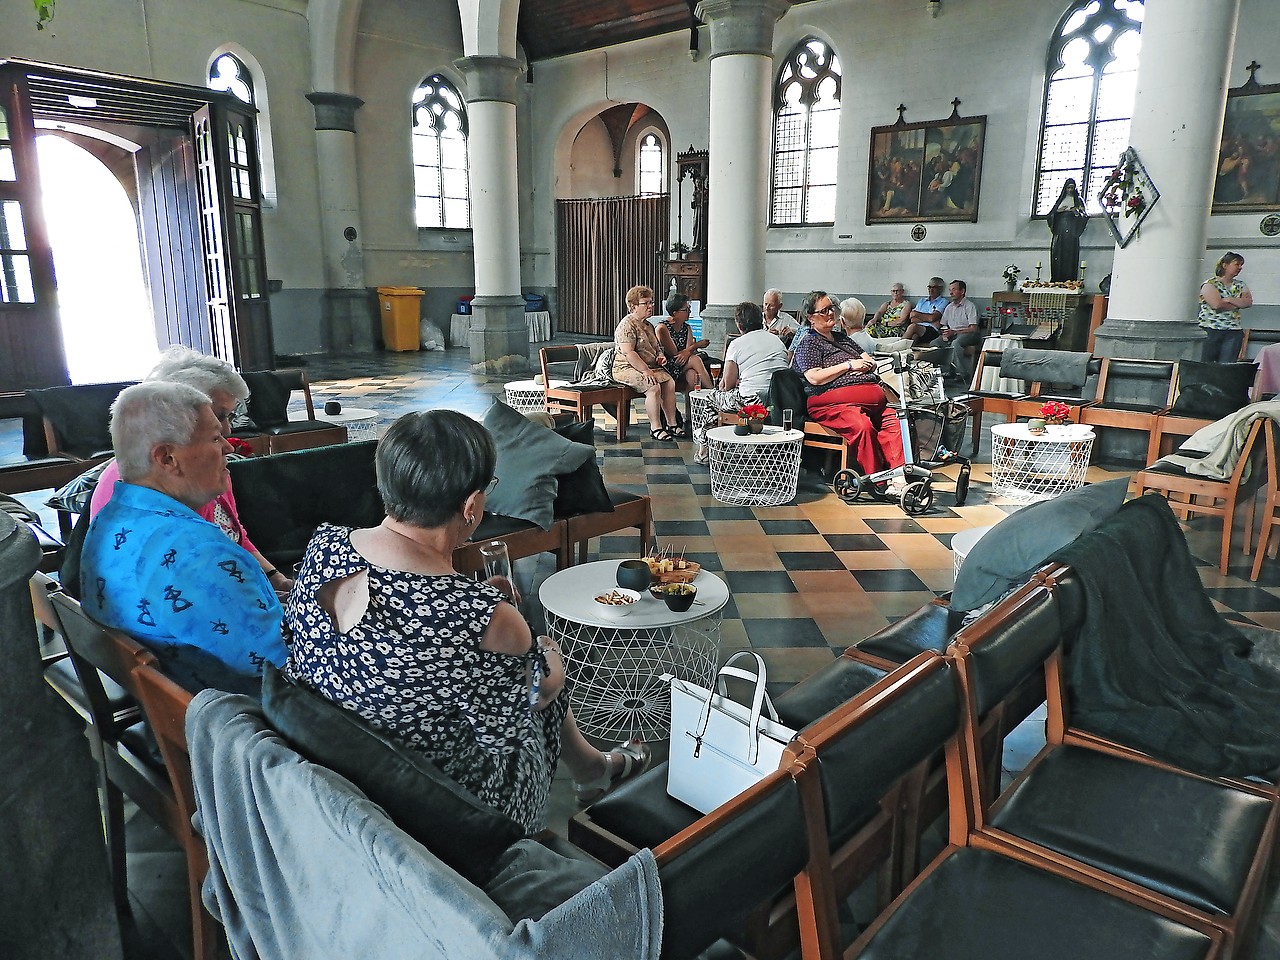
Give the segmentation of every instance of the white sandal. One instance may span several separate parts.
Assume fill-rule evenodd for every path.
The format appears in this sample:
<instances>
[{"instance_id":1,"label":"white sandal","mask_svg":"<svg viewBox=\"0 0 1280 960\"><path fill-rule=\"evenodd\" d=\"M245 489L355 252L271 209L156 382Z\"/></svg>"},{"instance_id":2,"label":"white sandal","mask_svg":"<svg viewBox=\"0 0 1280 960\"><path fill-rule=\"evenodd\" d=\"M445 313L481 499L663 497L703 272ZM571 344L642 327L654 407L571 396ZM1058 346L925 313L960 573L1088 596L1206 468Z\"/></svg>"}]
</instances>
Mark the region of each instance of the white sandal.
<instances>
[{"instance_id":1,"label":"white sandal","mask_svg":"<svg viewBox=\"0 0 1280 960\"><path fill-rule=\"evenodd\" d=\"M599 778L586 782L573 781L572 785L577 801L585 806L594 803L620 784L647 770L652 758L651 751L647 744L636 739L617 745L604 753L605 771Z\"/></svg>"}]
</instances>

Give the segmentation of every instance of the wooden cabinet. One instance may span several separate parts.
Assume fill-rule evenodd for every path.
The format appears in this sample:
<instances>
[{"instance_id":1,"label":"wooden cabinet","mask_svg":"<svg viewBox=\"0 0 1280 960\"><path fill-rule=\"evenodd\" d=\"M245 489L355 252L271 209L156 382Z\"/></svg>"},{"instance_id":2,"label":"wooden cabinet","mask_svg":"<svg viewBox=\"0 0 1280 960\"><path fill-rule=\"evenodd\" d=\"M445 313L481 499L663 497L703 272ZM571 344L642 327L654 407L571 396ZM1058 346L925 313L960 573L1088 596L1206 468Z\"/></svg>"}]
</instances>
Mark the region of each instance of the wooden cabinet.
<instances>
[{"instance_id":1,"label":"wooden cabinet","mask_svg":"<svg viewBox=\"0 0 1280 960\"><path fill-rule=\"evenodd\" d=\"M671 281L675 281L676 291L705 306L705 264L702 260L682 259L675 259L667 261L667 289L661 293L663 300L670 289Z\"/></svg>"}]
</instances>

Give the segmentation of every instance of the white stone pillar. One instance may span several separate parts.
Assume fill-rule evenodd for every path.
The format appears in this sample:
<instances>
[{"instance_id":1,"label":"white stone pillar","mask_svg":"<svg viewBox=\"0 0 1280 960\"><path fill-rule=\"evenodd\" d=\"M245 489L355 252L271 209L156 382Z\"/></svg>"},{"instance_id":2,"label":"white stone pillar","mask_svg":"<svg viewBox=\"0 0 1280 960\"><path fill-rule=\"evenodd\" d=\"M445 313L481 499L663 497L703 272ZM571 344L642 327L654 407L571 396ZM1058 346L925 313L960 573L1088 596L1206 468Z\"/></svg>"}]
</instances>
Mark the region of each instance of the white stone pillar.
<instances>
[{"instance_id":1,"label":"white stone pillar","mask_svg":"<svg viewBox=\"0 0 1280 960\"><path fill-rule=\"evenodd\" d=\"M314 107L325 284L325 329L323 338L326 349L338 353L370 351L374 349L376 316L372 323L368 292L365 286L363 253L358 231L360 212L357 188L359 181L356 157L355 113L364 101L346 93L314 92L306 96Z\"/></svg>"},{"instance_id":2,"label":"white stone pillar","mask_svg":"<svg viewBox=\"0 0 1280 960\"><path fill-rule=\"evenodd\" d=\"M697 7L697 16L709 25L711 40L707 255L706 266L707 303L702 311L705 335L715 342L731 327L733 306L740 301L758 299L765 286L764 264L765 232L767 227L773 33L777 21L791 6L786 0L702 0Z\"/></svg>"},{"instance_id":3,"label":"white stone pillar","mask_svg":"<svg viewBox=\"0 0 1280 960\"><path fill-rule=\"evenodd\" d=\"M1200 332L1194 326L1199 287L1206 276L1204 262L1208 225L1240 0L1146 0L1140 61L1130 141L1161 195L1129 247L1116 251L1107 322L1099 329L1100 351L1113 356L1199 357Z\"/></svg>"},{"instance_id":4,"label":"white stone pillar","mask_svg":"<svg viewBox=\"0 0 1280 960\"><path fill-rule=\"evenodd\" d=\"M523 68L513 57L471 56L454 62L467 81L468 125L468 150L476 295L470 328L471 364L487 373L526 372L529 368L529 345L520 287L519 202L517 170L516 104Z\"/></svg>"}]
</instances>

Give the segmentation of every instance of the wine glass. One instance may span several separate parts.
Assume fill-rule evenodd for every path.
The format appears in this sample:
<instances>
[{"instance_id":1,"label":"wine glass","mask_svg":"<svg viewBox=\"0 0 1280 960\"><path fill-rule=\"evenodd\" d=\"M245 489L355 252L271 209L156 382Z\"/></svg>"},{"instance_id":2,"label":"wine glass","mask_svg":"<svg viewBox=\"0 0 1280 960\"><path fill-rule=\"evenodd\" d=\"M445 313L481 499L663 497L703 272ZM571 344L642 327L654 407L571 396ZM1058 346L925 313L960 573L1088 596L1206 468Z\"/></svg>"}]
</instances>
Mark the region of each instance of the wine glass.
<instances>
[{"instance_id":1,"label":"wine glass","mask_svg":"<svg viewBox=\"0 0 1280 960\"><path fill-rule=\"evenodd\" d=\"M504 592L514 602L518 604L519 596L515 588L507 544L503 541L495 540L480 545L480 551L485 579Z\"/></svg>"}]
</instances>

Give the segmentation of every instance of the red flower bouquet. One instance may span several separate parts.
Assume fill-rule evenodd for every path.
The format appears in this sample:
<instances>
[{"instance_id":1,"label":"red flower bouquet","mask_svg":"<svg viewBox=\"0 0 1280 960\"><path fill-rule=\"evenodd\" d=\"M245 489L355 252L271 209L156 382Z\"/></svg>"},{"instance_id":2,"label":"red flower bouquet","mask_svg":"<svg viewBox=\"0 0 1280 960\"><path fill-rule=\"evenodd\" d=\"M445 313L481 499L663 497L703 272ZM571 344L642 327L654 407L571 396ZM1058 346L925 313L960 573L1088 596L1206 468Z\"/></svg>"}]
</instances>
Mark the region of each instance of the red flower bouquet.
<instances>
[{"instance_id":1,"label":"red flower bouquet","mask_svg":"<svg viewBox=\"0 0 1280 960\"><path fill-rule=\"evenodd\" d=\"M768 415L768 408L761 404L755 403L744 405L739 411L739 415L743 421L764 420Z\"/></svg>"},{"instance_id":2,"label":"red flower bouquet","mask_svg":"<svg viewBox=\"0 0 1280 960\"><path fill-rule=\"evenodd\" d=\"M1046 401L1040 409L1040 417L1048 424L1065 424L1069 422L1070 416L1070 409L1067 404L1059 401Z\"/></svg>"}]
</instances>

